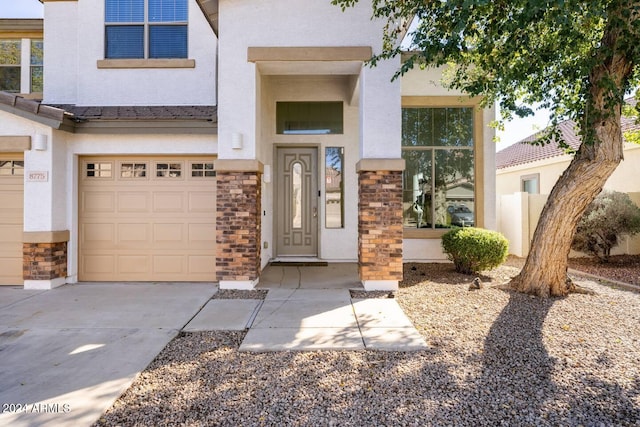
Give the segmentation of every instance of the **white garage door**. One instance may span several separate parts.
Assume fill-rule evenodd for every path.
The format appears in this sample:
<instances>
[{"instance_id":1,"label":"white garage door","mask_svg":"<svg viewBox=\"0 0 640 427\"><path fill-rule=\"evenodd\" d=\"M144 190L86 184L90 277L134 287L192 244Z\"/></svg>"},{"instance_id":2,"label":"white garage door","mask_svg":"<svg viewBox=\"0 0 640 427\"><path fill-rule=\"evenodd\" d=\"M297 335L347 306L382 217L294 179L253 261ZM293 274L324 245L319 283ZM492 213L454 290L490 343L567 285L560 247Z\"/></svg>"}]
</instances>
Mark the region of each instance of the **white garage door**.
<instances>
[{"instance_id":1,"label":"white garage door","mask_svg":"<svg viewBox=\"0 0 640 427\"><path fill-rule=\"evenodd\" d=\"M116 158L84 157L80 159L79 210L79 280L86 281L215 281L215 249L216 183L212 157L120 157Z\"/></svg>"},{"instance_id":2,"label":"white garage door","mask_svg":"<svg viewBox=\"0 0 640 427\"><path fill-rule=\"evenodd\" d=\"M4 153L0 153L0 199L3 203L0 203L0 285L22 285L23 281L22 269L23 249L23 194L24 164L22 154L9 155Z\"/></svg>"}]
</instances>

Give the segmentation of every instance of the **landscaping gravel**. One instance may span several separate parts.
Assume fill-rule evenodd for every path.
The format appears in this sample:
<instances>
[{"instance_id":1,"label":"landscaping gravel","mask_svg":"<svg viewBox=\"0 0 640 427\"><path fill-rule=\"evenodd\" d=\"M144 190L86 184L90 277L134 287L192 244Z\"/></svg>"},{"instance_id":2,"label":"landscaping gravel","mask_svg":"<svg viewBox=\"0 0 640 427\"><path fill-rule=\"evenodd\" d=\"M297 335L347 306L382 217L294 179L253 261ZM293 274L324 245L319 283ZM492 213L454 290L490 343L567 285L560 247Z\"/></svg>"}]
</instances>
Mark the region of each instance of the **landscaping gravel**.
<instances>
[{"instance_id":1,"label":"landscaping gravel","mask_svg":"<svg viewBox=\"0 0 640 427\"><path fill-rule=\"evenodd\" d=\"M579 284L597 293L542 300L498 288L518 272L518 268L506 266L482 274L483 289L469 290L473 277L456 274L451 264L406 264L404 284L394 296L429 345L429 350L415 352L347 351L242 353L237 350L245 332L221 332L183 333L171 342L96 425L285 426L640 426L640 294L615 289L582 279Z\"/></svg>"}]
</instances>

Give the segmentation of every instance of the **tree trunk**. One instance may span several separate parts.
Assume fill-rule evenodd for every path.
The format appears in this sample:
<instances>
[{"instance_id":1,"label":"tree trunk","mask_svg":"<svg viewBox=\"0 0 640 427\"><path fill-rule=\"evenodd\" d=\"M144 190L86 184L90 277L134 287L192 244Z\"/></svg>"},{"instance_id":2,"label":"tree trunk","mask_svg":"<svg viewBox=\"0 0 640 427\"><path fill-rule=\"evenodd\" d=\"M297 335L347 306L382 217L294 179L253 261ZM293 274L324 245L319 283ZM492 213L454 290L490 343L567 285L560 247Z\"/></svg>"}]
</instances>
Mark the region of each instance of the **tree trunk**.
<instances>
[{"instance_id":1,"label":"tree trunk","mask_svg":"<svg viewBox=\"0 0 640 427\"><path fill-rule=\"evenodd\" d=\"M558 180L551 193L543 210L535 232L528 257L520 274L512 281L511 286L518 291L545 297L566 295L574 288L567 275L569 253L577 225L587 207L599 193L607 180L622 159L622 137L618 123L612 123L599 129L599 142L589 146L583 144L567 169Z\"/></svg>"},{"instance_id":2,"label":"tree trunk","mask_svg":"<svg viewBox=\"0 0 640 427\"><path fill-rule=\"evenodd\" d=\"M582 131L583 135L592 132L594 142L590 143L584 140L567 169L561 176L553 188L545 206L534 234L530 252L521 273L511 281L511 287L518 291L543 297L564 296L576 288L567 276L568 260L572 241L579 221L588 206L600 192L609 177L623 158L623 140L620 125L624 91L633 67L633 62L627 52L621 51L620 42L622 31L620 21L611 17L623 17L622 9L630 6L622 0L610 12L609 23L605 29L601 46L596 52L597 59L589 77L589 91Z\"/></svg>"}]
</instances>

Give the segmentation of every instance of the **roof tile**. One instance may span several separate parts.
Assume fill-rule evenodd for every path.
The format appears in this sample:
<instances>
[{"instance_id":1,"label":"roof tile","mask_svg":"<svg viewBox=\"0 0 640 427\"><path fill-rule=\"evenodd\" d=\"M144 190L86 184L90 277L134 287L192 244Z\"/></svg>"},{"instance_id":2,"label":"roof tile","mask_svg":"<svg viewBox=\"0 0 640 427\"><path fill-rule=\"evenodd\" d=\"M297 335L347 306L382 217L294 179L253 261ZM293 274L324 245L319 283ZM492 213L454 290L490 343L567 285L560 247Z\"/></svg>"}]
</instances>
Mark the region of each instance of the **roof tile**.
<instances>
[{"instance_id":1,"label":"roof tile","mask_svg":"<svg viewBox=\"0 0 640 427\"><path fill-rule=\"evenodd\" d=\"M560 156L567 153L563 149L559 148L557 143L553 142L545 145L538 144L534 145L535 141L542 135L544 131L540 131L496 153L496 169L502 169ZM576 150L579 148L581 141L580 137L576 134L576 127L575 122L569 120L558 123L558 127L561 133L563 139L572 149ZM621 120L621 127L623 132L634 130L640 130L640 125L635 118L631 118L623 116ZM633 103L633 100L626 100L627 103Z\"/></svg>"}]
</instances>

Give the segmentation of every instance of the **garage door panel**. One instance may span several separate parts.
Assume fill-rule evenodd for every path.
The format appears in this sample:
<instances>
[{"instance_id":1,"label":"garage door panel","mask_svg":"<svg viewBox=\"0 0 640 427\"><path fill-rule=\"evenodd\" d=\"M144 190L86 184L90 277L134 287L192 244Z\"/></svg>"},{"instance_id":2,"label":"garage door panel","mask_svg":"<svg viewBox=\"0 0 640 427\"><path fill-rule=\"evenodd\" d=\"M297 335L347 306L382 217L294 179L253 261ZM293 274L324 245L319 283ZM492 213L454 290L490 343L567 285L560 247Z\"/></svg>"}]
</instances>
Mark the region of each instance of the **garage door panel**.
<instances>
[{"instance_id":1,"label":"garage door panel","mask_svg":"<svg viewBox=\"0 0 640 427\"><path fill-rule=\"evenodd\" d=\"M193 243L202 244L206 245L215 244L216 238L216 228L214 224L208 223L192 223L188 225L188 240Z\"/></svg>"},{"instance_id":2,"label":"garage door panel","mask_svg":"<svg viewBox=\"0 0 640 427\"><path fill-rule=\"evenodd\" d=\"M120 191L117 193L118 201L118 212L123 213L151 213L150 193L147 191L139 191L135 192L129 191Z\"/></svg>"},{"instance_id":3,"label":"garage door panel","mask_svg":"<svg viewBox=\"0 0 640 427\"><path fill-rule=\"evenodd\" d=\"M153 213L181 213L185 211L184 206L184 200L185 196L183 192L171 192L168 191L164 192L158 192L154 193L153 198Z\"/></svg>"},{"instance_id":4,"label":"garage door panel","mask_svg":"<svg viewBox=\"0 0 640 427\"><path fill-rule=\"evenodd\" d=\"M0 285L22 285L23 282L22 277L22 257L13 257L0 253Z\"/></svg>"},{"instance_id":5,"label":"garage door panel","mask_svg":"<svg viewBox=\"0 0 640 427\"><path fill-rule=\"evenodd\" d=\"M126 250L148 248L150 245L150 226L146 223L134 222L136 223L121 223L117 224L118 236L118 243L117 247L121 249L128 249Z\"/></svg>"},{"instance_id":6,"label":"garage door panel","mask_svg":"<svg viewBox=\"0 0 640 427\"><path fill-rule=\"evenodd\" d=\"M83 258L82 269L83 273L90 275L114 274L115 270L115 255L96 255L84 254ZM93 278L88 280L98 280ZM96 275L91 277L97 277Z\"/></svg>"},{"instance_id":7,"label":"garage door panel","mask_svg":"<svg viewBox=\"0 0 640 427\"><path fill-rule=\"evenodd\" d=\"M185 240L185 234L183 230L185 224L179 223L168 224L164 223L156 223L154 225L153 240L155 244L164 245L177 245L180 247L188 247L188 241Z\"/></svg>"},{"instance_id":8,"label":"garage door panel","mask_svg":"<svg viewBox=\"0 0 640 427\"><path fill-rule=\"evenodd\" d=\"M103 222L98 223L93 223L83 224L81 227L82 243L86 246L90 247L94 249L101 248L111 248L115 246L116 237L115 230L115 224Z\"/></svg>"},{"instance_id":9,"label":"garage door panel","mask_svg":"<svg viewBox=\"0 0 640 427\"><path fill-rule=\"evenodd\" d=\"M167 255L165 256L162 255L158 256L153 256L153 275L172 274L179 274L181 275L186 273L185 262L185 257L180 255Z\"/></svg>"},{"instance_id":10,"label":"garage door panel","mask_svg":"<svg viewBox=\"0 0 640 427\"><path fill-rule=\"evenodd\" d=\"M178 178L170 178L150 173L138 178L131 175L116 174L108 179L91 175L81 177L79 190L81 203L80 215L79 279L101 281L215 281L216 215L216 183L214 174L193 176L188 170ZM166 163L188 165L195 163L213 165L213 158L180 156L174 157L131 157L122 158L90 157L81 158L81 171L88 171L86 164L144 164Z\"/></svg>"},{"instance_id":11,"label":"garage door panel","mask_svg":"<svg viewBox=\"0 0 640 427\"><path fill-rule=\"evenodd\" d=\"M215 275L215 256L207 256L193 255L188 257L189 272L192 274L204 274Z\"/></svg>"},{"instance_id":12,"label":"garage door panel","mask_svg":"<svg viewBox=\"0 0 640 427\"><path fill-rule=\"evenodd\" d=\"M151 271L150 267L151 263L150 256L136 255L118 255L118 272L121 274L139 274L148 275Z\"/></svg>"},{"instance_id":13,"label":"garage door panel","mask_svg":"<svg viewBox=\"0 0 640 427\"><path fill-rule=\"evenodd\" d=\"M0 206L0 218L10 220L18 220L22 215L23 207L23 196L22 191L2 191L2 203ZM1 186L0 190L2 190Z\"/></svg>"},{"instance_id":14,"label":"garage door panel","mask_svg":"<svg viewBox=\"0 0 640 427\"><path fill-rule=\"evenodd\" d=\"M22 239L23 235L22 228L22 221L15 219L10 222L12 223L6 223L10 221L3 221L3 224L0 224L0 236L2 236L0 241L0 245L8 243L14 244L18 244L21 249L22 247Z\"/></svg>"},{"instance_id":15,"label":"garage door panel","mask_svg":"<svg viewBox=\"0 0 640 427\"><path fill-rule=\"evenodd\" d=\"M83 214L102 213L116 213L116 203L115 194L111 191L88 191L83 194L81 206Z\"/></svg>"},{"instance_id":16,"label":"garage door panel","mask_svg":"<svg viewBox=\"0 0 640 427\"><path fill-rule=\"evenodd\" d=\"M189 192L189 213L209 213L215 215L216 209L216 191L201 191L199 192Z\"/></svg>"}]
</instances>

